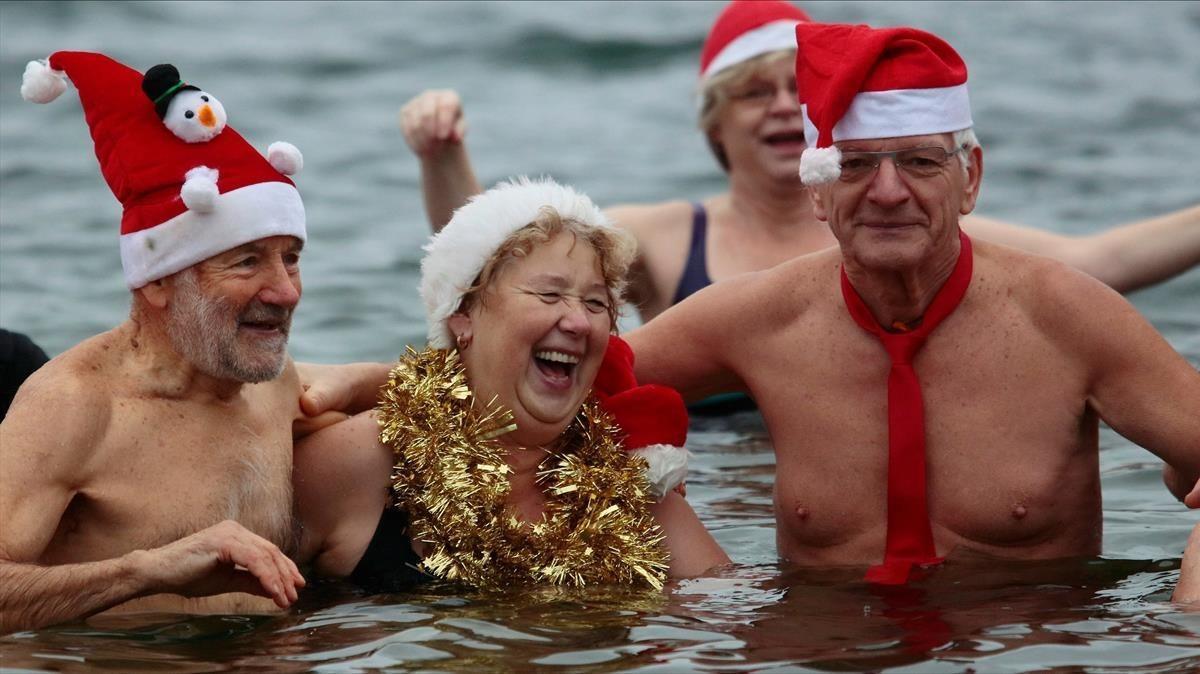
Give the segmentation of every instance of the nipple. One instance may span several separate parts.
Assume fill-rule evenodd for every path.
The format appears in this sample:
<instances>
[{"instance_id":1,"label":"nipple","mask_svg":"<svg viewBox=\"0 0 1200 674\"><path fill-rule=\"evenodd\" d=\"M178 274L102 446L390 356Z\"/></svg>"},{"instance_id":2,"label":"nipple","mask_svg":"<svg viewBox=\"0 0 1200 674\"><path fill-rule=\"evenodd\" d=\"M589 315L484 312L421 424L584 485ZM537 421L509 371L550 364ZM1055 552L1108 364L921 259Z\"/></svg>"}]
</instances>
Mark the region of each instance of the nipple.
<instances>
[{"instance_id":1,"label":"nipple","mask_svg":"<svg viewBox=\"0 0 1200 674\"><path fill-rule=\"evenodd\" d=\"M1013 518L1019 520L1024 518L1027 514L1027 510L1025 506L1021 504L1015 504L1011 510L1011 514Z\"/></svg>"},{"instance_id":2,"label":"nipple","mask_svg":"<svg viewBox=\"0 0 1200 674\"><path fill-rule=\"evenodd\" d=\"M799 520L804 521L809 517L809 510L802 506L797 506L795 510L795 514Z\"/></svg>"}]
</instances>

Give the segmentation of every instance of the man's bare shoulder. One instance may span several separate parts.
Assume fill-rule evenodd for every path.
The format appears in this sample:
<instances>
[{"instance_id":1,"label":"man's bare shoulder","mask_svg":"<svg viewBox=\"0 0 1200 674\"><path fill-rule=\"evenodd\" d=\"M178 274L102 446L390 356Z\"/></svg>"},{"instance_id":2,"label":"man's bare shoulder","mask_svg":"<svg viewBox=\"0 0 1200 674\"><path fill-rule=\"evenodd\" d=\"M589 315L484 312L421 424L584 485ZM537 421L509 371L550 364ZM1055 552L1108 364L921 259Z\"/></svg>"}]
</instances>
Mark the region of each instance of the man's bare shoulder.
<instances>
[{"instance_id":1,"label":"man's bare shoulder","mask_svg":"<svg viewBox=\"0 0 1200 674\"><path fill-rule=\"evenodd\" d=\"M1136 316L1137 312L1120 294L1093 277L1063 262L1001 245L975 241L976 273L980 294L1003 296L1015 303L1045 333L1062 337L1078 336L1081 326L1090 326L1120 315Z\"/></svg>"},{"instance_id":2,"label":"man's bare shoulder","mask_svg":"<svg viewBox=\"0 0 1200 674\"><path fill-rule=\"evenodd\" d=\"M2 425L6 452L53 447L55 456L66 461L74 460L102 439L106 433L113 407L113 392L121 388L121 334L115 330L90 338L52 359L26 380L20 388Z\"/></svg>"}]
</instances>

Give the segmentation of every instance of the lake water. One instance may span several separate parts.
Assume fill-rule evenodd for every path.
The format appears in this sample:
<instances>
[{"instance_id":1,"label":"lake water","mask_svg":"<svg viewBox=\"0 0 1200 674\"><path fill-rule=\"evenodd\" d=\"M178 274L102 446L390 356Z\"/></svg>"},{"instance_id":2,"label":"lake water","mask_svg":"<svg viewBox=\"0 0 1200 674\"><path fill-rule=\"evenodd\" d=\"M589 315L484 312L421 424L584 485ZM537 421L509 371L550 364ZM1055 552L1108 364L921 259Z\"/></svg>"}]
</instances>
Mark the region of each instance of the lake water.
<instances>
[{"instance_id":1,"label":"lake water","mask_svg":"<svg viewBox=\"0 0 1200 674\"><path fill-rule=\"evenodd\" d=\"M602 204L704 197L722 189L722 176L694 128L694 87L700 43L719 3L0 3L0 326L28 333L52 355L120 322L128 311L116 240L120 209L100 177L74 90L46 107L24 103L17 94L24 63L59 49L100 50L140 70L165 60L222 98L233 126L259 148L281 139L300 146L307 164L297 181L307 203L310 239L304 260L305 293L291 341L294 356L309 361L390 360L424 338L423 314L415 291L421 244L427 236L415 164L396 128L396 109L424 87L456 87L465 99L476 168L486 184L515 173L548 174L581 188ZM405 595L360 596L342 585L320 586L285 617L147 617L103 624L66 626L0 638L0 666L14 670L203 671L752 671L1189 671L1200 667L1200 618L1167 603L1186 535L1197 519L1165 493L1156 458L1106 430L1100 443L1106 531L1102 558L965 570L949 566L907 592L878 593L847 571L799 572L776 565L771 504L773 458L762 427L752 415L694 424L688 498L739 566L721 577L683 583L665 597L614 589L473 594L445 586ZM1193 3L847 3L806 5L818 20L921 26L949 39L969 63L975 121L988 156L980 213L1074 234L1200 202L1196 168L1200 145L1200 5ZM1200 269L1130 298L1191 363L1200 365Z\"/></svg>"}]
</instances>

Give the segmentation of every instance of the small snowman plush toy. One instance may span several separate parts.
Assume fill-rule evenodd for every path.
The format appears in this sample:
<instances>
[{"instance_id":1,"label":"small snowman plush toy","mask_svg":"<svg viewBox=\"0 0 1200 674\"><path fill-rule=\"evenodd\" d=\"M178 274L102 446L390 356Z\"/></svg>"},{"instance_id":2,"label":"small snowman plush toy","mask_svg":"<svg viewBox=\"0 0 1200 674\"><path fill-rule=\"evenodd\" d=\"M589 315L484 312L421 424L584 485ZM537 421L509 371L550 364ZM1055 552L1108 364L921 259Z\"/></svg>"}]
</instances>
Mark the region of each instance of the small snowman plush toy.
<instances>
[{"instance_id":1,"label":"small snowman plush toy","mask_svg":"<svg viewBox=\"0 0 1200 674\"><path fill-rule=\"evenodd\" d=\"M153 67L145 73L142 83L142 89L155 105L155 109L165 125L174 135L189 143L206 142L220 134L227 124L227 115L223 106L215 96L194 86L183 82L175 65L161 64Z\"/></svg>"},{"instance_id":2,"label":"small snowman plush toy","mask_svg":"<svg viewBox=\"0 0 1200 674\"><path fill-rule=\"evenodd\" d=\"M186 143L204 143L216 138L227 126L227 114L223 105L215 96L195 86L183 82L176 67L170 64L159 64L149 69L143 77L141 86L143 91L152 102L158 115L167 129ZM190 210L203 213L210 212L218 193L218 171L205 166L199 166L189 171L181 191L181 197ZM285 175L295 175L302 168L303 160L299 150L289 143L275 142L268 148L267 159L274 168Z\"/></svg>"}]
</instances>

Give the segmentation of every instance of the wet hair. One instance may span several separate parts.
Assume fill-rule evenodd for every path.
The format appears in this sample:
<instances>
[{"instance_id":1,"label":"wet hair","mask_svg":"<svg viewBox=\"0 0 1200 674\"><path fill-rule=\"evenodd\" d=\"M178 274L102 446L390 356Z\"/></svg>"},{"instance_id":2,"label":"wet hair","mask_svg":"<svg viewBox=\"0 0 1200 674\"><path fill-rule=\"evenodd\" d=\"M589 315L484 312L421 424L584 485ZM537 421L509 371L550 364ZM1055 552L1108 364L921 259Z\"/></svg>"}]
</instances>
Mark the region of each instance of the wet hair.
<instances>
[{"instance_id":1,"label":"wet hair","mask_svg":"<svg viewBox=\"0 0 1200 674\"><path fill-rule=\"evenodd\" d=\"M718 119L732 99L732 92L743 86L764 68L785 60L794 60L796 52L793 48L768 52L721 70L701 83L699 94L700 104L698 126L704 134L709 147L723 170L729 172L730 168L727 156L723 149L713 136Z\"/></svg>"},{"instance_id":2,"label":"wet hair","mask_svg":"<svg viewBox=\"0 0 1200 674\"><path fill-rule=\"evenodd\" d=\"M591 246L599 260L608 300L608 312L612 326L615 330L618 314L618 308L625 286L628 273L636 252L636 242L628 232L611 226L596 226L574 218L564 218L552 207L541 208L536 219L508 236L485 263L475 280L463 295L458 311L467 312L477 300L483 305L486 292L504 268L514 260L528 255L536 246L547 243L560 233L571 233L577 243L581 241Z\"/></svg>"}]
</instances>

